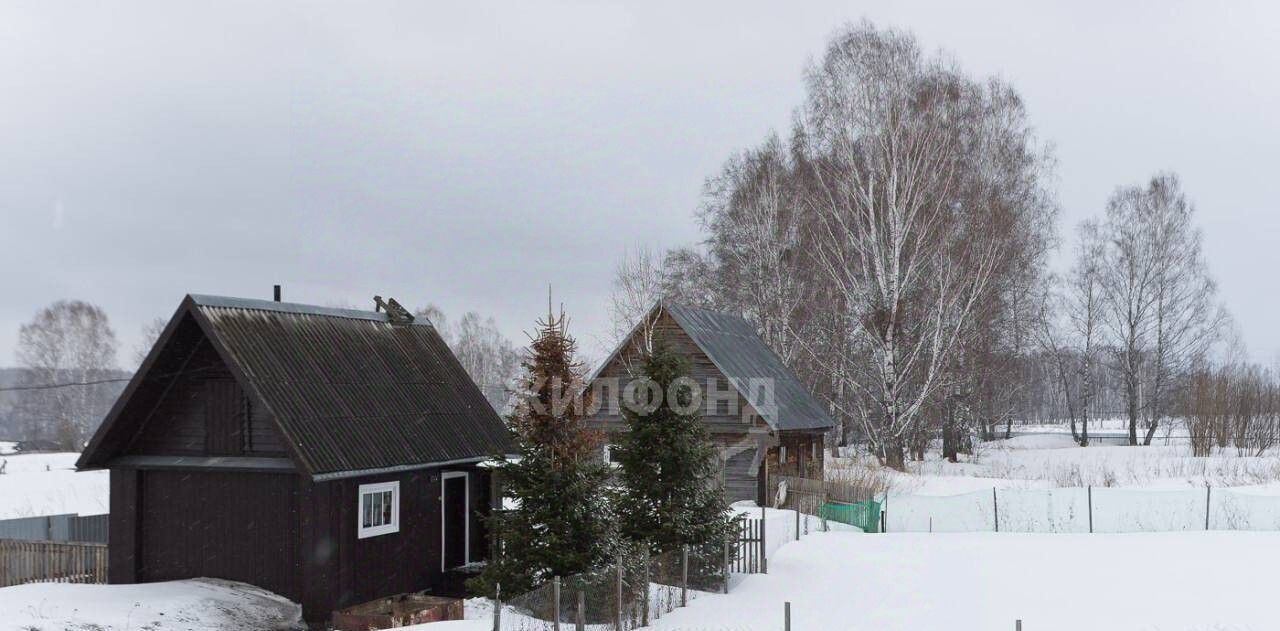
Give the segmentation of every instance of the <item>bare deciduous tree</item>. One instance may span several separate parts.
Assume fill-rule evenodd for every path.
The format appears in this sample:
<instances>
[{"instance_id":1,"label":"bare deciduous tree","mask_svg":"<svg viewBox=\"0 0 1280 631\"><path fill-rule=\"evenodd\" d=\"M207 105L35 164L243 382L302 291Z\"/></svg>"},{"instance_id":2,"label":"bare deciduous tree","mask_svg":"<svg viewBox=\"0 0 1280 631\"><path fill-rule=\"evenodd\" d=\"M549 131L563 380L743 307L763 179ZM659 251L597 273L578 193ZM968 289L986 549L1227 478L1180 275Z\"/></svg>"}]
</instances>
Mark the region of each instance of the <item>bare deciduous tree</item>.
<instances>
[{"instance_id":1,"label":"bare deciduous tree","mask_svg":"<svg viewBox=\"0 0 1280 631\"><path fill-rule=\"evenodd\" d=\"M1139 445L1138 425L1146 425L1142 444L1147 445L1167 413L1168 391L1177 375L1187 373L1192 363L1206 351L1227 319L1225 310L1216 302L1216 289L1203 258L1200 232L1192 225L1193 207L1184 195L1176 175L1161 172L1144 187L1124 187L1117 190L1108 202L1104 227L1105 255L1101 273L1104 321L1117 347L1117 367L1124 380L1130 444Z\"/></svg>"},{"instance_id":2,"label":"bare deciduous tree","mask_svg":"<svg viewBox=\"0 0 1280 631\"><path fill-rule=\"evenodd\" d=\"M484 318L475 311L467 312L455 322L451 322L437 305L430 304L414 312L416 316L431 322L472 380L478 385L491 405L499 411L506 409L508 401L515 388L520 372L520 352L509 339L500 332L493 318Z\"/></svg>"},{"instance_id":3,"label":"bare deciduous tree","mask_svg":"<svg viewBox=\"0 0 1280 631\"><path fill-rule=\"evenodd\" d=\"M771 135L762 146L733 157L724 166L720 174L708 181L700 218L709 235L708 244L718 265L716 283L722 289L723 301L738 307L746 318L755 324L761 336L784 361L791 362L797 349L797 338L801 333L800 314L810 290L806 276L812 272L812 262L804 250L807 233L799 183L779 138Z\"/></svg>"},{"instance_id":4,"label":"bare deciduous tree","mask_svg":"<svg viewBox=\"0 0 1280 631\"><path fill-rule=\"evenodd\" d=\"M25 421L24 432L27 438L56 440L66 449L78 450L101 421L113 401L117 388L101 382L116 376L113 372L116 368L117 339L105 312L97 306L81 301L58 301L43 309L28 323L20 327L16 353L18 366L25 368L16 405Z\"/></svg>"},{"instance_id":5,"label":"bare deciduous tree","mask_svg":"<svg viewBox=\"0 0 1280 631\"><path fill-rule=\"evenodd\" d=\"M925 59L911 35L861 25L844 30L832 42L825 57L808 71L809 100L803 115L804 148L813 166L815 185L806 199L817 215L815 254L822 277L832 285L853 352L867 356L866 369L845 378L871 402L857 411L873 447L888 466L903 467L906 442L917 433L919 412L940 384L949 357L967 331L977 306L995 294L992 284L1006 251L1017 248L1025 226L1042 220L1046 209L1035 180L1036 170L1023 163L1011 170L998 153L1009 150L1035 156L1020 102L1000 83L976 84L942 61ZM1029 176L1031 185L1022 190L1010 176ZM1035 235L1045 227L1032 224L1028 231Z\"/></svg>"},{"instance_id":6,"label":"bare deciduous tree","mask_svg":"<svg viewBox=\"0 0 1280 631\"><path fill-rule=\"evenodd\" d=\"M167 325L168 321L166 319L157 317L142 326L138 343L134 348L133 358L136 365L140 366L145 360Z\"/></svg>"}]
</instances>

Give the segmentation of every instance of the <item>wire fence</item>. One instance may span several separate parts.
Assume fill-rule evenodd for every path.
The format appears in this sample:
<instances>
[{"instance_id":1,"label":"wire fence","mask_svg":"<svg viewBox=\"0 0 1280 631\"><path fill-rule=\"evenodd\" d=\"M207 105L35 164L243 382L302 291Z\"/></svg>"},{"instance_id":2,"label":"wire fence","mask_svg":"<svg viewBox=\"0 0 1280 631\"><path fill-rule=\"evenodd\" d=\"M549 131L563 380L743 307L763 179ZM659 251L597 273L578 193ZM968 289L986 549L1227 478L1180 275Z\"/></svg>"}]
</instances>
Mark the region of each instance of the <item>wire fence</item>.
<instances>
[{"instance_id":1,"label":"wire fence","mask_svg":"<svg viewBox=\"0 0 1280 631\"><path fill-rule=\"evenodd\" d=\"M1280 497L1212 487L1171 490L1120 489L1105 487L1080 487L1045 489L994 489L950 496L891 495L884 499L884 520L887 532L958 532L1105 533L1167 532L1202 530L1280 531Z\"/></svg>"},{"instance_id":2,"label":"wire fence","mask_svg":"<svg viewBox=\"0 0 1280 631\"><path fill-rule=\"evenodd\" d=\"M725 562L727 546L715 545L703 547L690 547L680 551L654 555L641 551L626 554L620 561L597 570L563 578L558 577L530 591L503 601L495 611L493 629L503 631L628 631L641 628L708 593L718 593L726 590L728 585Z\"/></svg>"},{"instance_id":3,"label":"wire fence","mask_svg":"<svg viewBox=\"0 0 1280 631\"><path fill-rule=\"evenodd\" d=\"M630 551L614 564L574 576L553 579L530 591L513 597L505 597L493 611L493 631L628 631L645 627L676 610L710 594L728 593L732 587L731 575L767 573L768 559L787 543L798 540L807 535L834 530L859 530L854 527L797 510L742 508L732 520L729 536L723 544L696 546L662 554L651 554L644 550ZM815 503L812 508L815 514L820 507Z\"/></svg>"}]
</instances>

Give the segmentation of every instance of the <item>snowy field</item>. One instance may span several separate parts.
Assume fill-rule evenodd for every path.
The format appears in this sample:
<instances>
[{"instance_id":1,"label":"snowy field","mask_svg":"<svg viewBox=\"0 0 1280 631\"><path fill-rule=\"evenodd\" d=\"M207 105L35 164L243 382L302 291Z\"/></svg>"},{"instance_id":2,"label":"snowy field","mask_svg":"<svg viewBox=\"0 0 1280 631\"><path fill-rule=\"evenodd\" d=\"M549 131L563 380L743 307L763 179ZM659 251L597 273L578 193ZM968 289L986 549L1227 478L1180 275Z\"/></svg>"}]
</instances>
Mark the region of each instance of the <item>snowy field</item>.
<instances>
[{"instance_id":1,"label":"snowy field","mask_svg":"<svg viewBox=\"0 0 1280 631\"><path fill-rule=\"evenodd\" d=\"M73 453L38 453L34 454L0 456L0 462L4 463L5 473L0 476L0 519L71 513L83 515L103 514L109 512L109 477L107 471L76 472L74 466L79 454Z\"/></svg>"},{"instance_id":2,"label":"snowy field","mask_svg":"<svg viewBox=\"0 0 1280 631\"><path fill-rule=\"evenodd\" d=\"M1203 488L1206 484L1218 487L1246 487L1257 493L1280 494L1280 450L1271 451L1259 457L1237 454L1234 449L1224 450L1206 458L1192 457L1189 445L1176 437L1158 441L1150 447L1104 445L1076 446L1068 433L1045 433L979 444L974 456L963 456L960 463L946 462L934 450L924 462L909 462L907 474L882 469L869 457L831 458L828 463L828 477L873 475L888 485L891 493L923 495L954 495L993 488L1036 489L1085 486L1155 489Z\"/></svg>"},{"instance_id":3,"label":"snowy field","mask_svg":"<svg viewBox=\"0 0 1280 631\"><path fill-rule=\"evenodd\" d=\"M213 579L198 579L141 585L87 585L47 583L0 588L0 631L162 631L166 629L192 631L303 629L300 606L274 594L245 584Z\"/></svg>"}]
</instances>

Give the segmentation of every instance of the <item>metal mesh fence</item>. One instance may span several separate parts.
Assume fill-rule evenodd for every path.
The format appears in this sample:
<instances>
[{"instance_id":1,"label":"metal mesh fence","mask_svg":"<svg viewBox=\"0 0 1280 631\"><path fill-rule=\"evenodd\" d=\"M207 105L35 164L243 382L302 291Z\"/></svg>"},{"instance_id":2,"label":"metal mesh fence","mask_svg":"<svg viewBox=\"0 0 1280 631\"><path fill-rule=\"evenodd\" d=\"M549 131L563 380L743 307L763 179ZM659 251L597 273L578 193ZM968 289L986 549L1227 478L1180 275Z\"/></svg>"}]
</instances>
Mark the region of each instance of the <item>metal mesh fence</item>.
<instances>
[{"instance_id":1,"label":"metal mesh fence","mask_svg":"<svg viewBox=\"0 0 1280 631\"><path fill-rule=\"evenodd\" d=\"M537 588L503 602L496 627L504 631L552 631L556 629L592 631L628 631L644 627L706 593L723 591L726 586L724 570L724 546L713 545L657 555L639 551L626 554L620 563L597 570L548 582Z\"/></svg>"},{"instance_id":2,"label":"metal mesh fence","mask_svg":"<svg viewBox=\"0 0 1280 631\"><path fill-rule=\"evenodd\" d=\"M884 506L888 532L965 532L988 531L1042 533L1118 533L1211 530L1280 530L1280 498L1227 488L1194 488L1171 490L1123 489L1099 487L1040 489L1000 489L940 497L893 495L888 497Z\"/></svg>"},{"instance_id":3,"label":"metal mesh fence","mask_svg":"<svg viewBox=\"0 0 1280 631\"><path fill-rule=\"evenodd\" d=\"M553 623L555 619L556 603L553 583L548 583L522 594L504 600L498 627L503 631L541 631L555 628Z\"/></svg>"}]
</instances>

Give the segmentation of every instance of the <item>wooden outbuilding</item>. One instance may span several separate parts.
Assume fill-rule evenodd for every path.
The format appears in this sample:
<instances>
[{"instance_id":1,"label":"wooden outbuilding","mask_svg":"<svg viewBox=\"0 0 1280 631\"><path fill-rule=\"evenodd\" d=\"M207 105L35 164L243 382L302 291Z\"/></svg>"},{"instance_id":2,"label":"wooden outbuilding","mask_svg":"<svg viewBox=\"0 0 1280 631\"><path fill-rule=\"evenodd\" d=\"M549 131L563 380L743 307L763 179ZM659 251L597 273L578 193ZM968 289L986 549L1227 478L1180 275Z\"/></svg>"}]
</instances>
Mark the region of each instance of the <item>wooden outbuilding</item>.
<instances>
[{"instance_id":1,"label":"wooden outbuilding","mask_svg":"<svg viewBox=\"0 0 1280 631\"><path fill-rule=\"evenodd\" d=\"M459 587L459 568L485 558L488 546L483 520L491 505L489 474L480 462L509 448L504 424L429 322L417 321L402 308L372 312L247 299L188 295L78 461L78 469L110 469L109 583L131 583L213 576L255 584L301 603L308 622L323 623L335 609L404 592L452 593Z\"/></svg>"},{"instance_id":2,"label":"wooden outbuilding","mask_svg":"<svg viewBox=\"0 0 1280 631\"><path fill-rule=\"evenodd\" d=\"M702 390L700 414L720 452L722 479L728 501L753 500L764 504L767 473L778 472L794 476L822 479L824 467L824 435L835 425L829 412L758 335L751 324L737 315L677 304L656 304L590 378L587 386L593 391L596 408L587 420L610 436L625 430L621 407L643 352L653 344L662 342L687 358L694 383Z\"/></svg>"}]
</instances>

